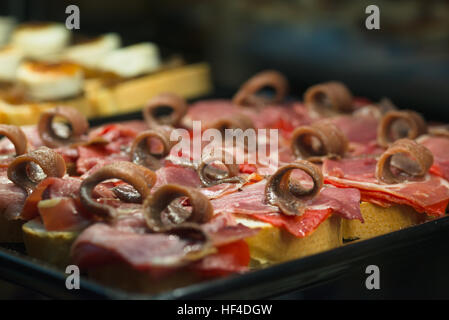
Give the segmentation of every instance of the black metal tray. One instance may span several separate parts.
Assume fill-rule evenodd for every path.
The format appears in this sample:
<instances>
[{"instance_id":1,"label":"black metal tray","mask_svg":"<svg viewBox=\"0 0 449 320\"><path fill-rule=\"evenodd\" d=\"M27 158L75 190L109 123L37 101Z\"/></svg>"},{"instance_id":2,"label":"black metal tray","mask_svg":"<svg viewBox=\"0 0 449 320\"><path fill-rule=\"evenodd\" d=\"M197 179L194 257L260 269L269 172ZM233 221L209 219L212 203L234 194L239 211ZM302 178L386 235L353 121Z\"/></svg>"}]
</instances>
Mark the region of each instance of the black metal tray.
<instances>
[{"instance_id":1,"label":"black metal tray","mask_svg":"<svg viewBox=\"0 0 449 320\"><path fill-rule=\"evenodd\" d=\"M308 297L301 294L310 288L323 287L326 283L338 281L355 270L362 272L361 267L375 263L384 263L399 266L397 273L402 273L401 268L412 271L411 277L425 277L429 275L413 274L412 267L417 263L430 271L435 269L433 264L438 256L444 256L449 243L449 216L367 240L350 243L338 248L307 257L272 266L264 269L254 270L242 275L235 275L194 285L155 295L137 295L105 287L83 278L79 290L68 290L65 285L66 275L61 271L25 255L23 245L7 246L0 246L0 278L7 281L40 293L47 297L67 299L231 299L256 299L281 297L281 295L294 292L294 296L283 296L290 298L301 298ZM122 121L140 118L140 112L92 120L90 125L97 125L113 121ZM449 291L444 290L438 296L449 297ZM440 285L449 281L449 277L443 277ZM420 260L419 255L427 252L427 256ZM447 244L444 249L435 244ZM445 261L445 271L449 266L449 261ZM363 282L356 285L363 288ZM337 294L326 297L339 297Z\"/></svg>"},{"instance_id":2,"label":"black metal tray","mask_svg":"<svg viewBox=\"0 0 449 320\"><path fill-rule=\"evenodd\" d=\"M341 247L311 256L295 260L243 274L206 282L155 295L142 295L132 294L99 285L86 279L82 278L79 290L67 290L65 286L66 274L34 259L27 257L15 249L0 247L0 278L41 293L51 298L74 299L252 299L273 298L291 292L300 292L314 286L319 286L344 276L348 272L376 261L383 261L388 260L394 264L403 263L404 256L410 261L417 258L417 252L434 247L435 243L447 242L447 234L449 230L449 217L444 217L439 219L371 239L347 244ZM424 263L432 267L432 261L414 261L418 263ZM444 251L438 254L447 255ZM404 268L410 268L405 263ZM421 277L425 275L415 275Z\"/></svg>"}]
</instances>

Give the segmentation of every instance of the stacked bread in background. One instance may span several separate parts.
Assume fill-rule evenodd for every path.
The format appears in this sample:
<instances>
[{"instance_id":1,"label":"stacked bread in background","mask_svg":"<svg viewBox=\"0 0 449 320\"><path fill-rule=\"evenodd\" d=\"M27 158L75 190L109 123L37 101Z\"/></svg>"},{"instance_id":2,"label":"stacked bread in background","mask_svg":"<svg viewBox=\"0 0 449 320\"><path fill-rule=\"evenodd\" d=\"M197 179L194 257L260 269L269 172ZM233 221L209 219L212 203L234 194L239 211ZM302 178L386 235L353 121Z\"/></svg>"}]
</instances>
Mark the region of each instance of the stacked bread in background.
<instances>
[{"instance_id":1,"label":"stacked bread in background","mask_svg":"<svg viewBox=\"0 0 449 320\"><path fill-rule=\"evenodd\" d=\"M122 47L122 40L117 33L109 33L80 42L73 41L73 33L62 24L50 22L36 22L17 25L12 18L0 17L0 123L20 125L36 123L41 112L61 104L75 107L89 117L98 117L138 110L152 97L162 92L171 91L188 98L192 98L206 94L210 91L209 67L205 64L185 65L181 59L162 59L157 45L149 42L140 43Z\"/></svg>"}]
</instances>

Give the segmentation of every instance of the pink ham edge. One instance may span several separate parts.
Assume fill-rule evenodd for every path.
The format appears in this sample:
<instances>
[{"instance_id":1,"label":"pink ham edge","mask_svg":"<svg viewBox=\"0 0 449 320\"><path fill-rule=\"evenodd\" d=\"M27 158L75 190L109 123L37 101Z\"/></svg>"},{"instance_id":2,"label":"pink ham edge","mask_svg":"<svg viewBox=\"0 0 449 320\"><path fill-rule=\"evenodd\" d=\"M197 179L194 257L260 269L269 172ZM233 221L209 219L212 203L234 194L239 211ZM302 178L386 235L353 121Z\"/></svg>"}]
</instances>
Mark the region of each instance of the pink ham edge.
<instances>
[{"instance_id":1,"label":"pink ham edge","mask_svg":"<svg viewBox=\"0 0 449 320\"><path fill-rule=\"evenodd\" d=\"M377 161L372 158L349 158L337 161L325 159L323 166L323 173L327 182L341 186L360 189L363 194L364 190L371 192L376 192L385 194L398 199L396 203L402 204L406 201L418 211L432 214L443 215L445 212L435 212L425 209L449 200L449 183L443 179L432 174L428 174L423 181L413 181L391 185L379 184L374 176L375 169Z\"/></svg>"}]
</instances>

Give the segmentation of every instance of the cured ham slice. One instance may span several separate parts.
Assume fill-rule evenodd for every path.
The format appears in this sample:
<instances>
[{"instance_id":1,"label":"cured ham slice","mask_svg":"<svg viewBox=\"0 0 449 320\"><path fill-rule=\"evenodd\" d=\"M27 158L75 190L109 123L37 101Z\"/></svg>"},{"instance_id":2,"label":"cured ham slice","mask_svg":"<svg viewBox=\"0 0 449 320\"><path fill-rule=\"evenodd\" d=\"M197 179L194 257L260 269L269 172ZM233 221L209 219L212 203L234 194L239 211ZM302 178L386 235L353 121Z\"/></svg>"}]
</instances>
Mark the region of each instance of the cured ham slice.
<instances>
[{"instance_id":1,"label":"cured ham slice","mask_svg":"<svg viewBox=\"0 0 449 320\"><path fill-rule=\"evenodd\" d=\"M277 206L267 204L264 202L266 181L262 181L249 185L243 187L240 191L229 194L218 199L212 200L215 213L224 213L248 215L255 219L267 222L277 227L281 227L297 237L304 237L312 232L331 214L337 214L347 219L356 219L363 221L360 211L360 192L355 189L341 189L326 185L322 189L318 196L306 202L307 209L303 215L299 216L289 216L282 214Z\"/></svg>"},{"instance_id":2,"label":"cured ham slice","mask_svg":"<svg viewBox=\"0 0 449 320\"><path fill-rule=\"evenodd\" d=\"M308 113L307 109L302 105L298 103L293 103L293 104L274 106L269 106L264 108L259 112L253 113L251 117L256 128L281 129L286 136L296 128L302 125L310 124L312 120Z\"/></svg>"},{"instance_id":3,"label":"cured ham slice","mask_svg":"<svg viewBox=\"0 0 449 320\"><path fill-rule=\"evenodd\" d=\"M129 228L125 230L122 223L120 228L100 223L93 225L84 231L77 239L72 248L72 256L75 263L82 268L90 268L118 261L125 262L137 270L157 273L159 268L168 269L178 267L187 266L195 270L203 272L220 273L244 271L249 261L249 251L246 245L240 242L246 237L251 236L257 232L241 225L230 226L227 222L229 218L219 216L202 226L209 235L218 250L216 253L211 252L194 264L190 264L190 261L185 259L186 253L190 251L192 243L178 236L161 233L146 233L136 232ZM133 224L138 225L135 220Z\"/></svg>"},{"instance_id":4,"label":"cured ham slice","mask_svg":"<svg viewBox=\"0 0 449 320\"><path fill-rule=\"evenodd\" d=\"M106 144L95 144L77 147L78 157L76 160L76 164L77 172L82 175L86 174L88 171L95 167L99 168L100 167L110 163L123 160L128 161L130 160L127 151L138 134L148 129L147 125L142 121L127 121L129 122L124 122L106 125L96 128L89 132L88 136L88 140L93 141L97 139L101 139L106 141Z\"/></svg>"},{"instance_id":5,"label":"cured ham slice","mask_svg":"<svg viewBox=\"0 0 449 320\"><path fill-rule=\"evenodd\" d=\"M402 183L390 184L380 184L375 177L377 160L372 158L347 158L338 161L326 159L323 164L323 173L325 177L325 182L332 184L338 187L343 187L356 188L360 190L362 200L385 206L389 206L393 204L402 204L412 206L416 211L432 215L441 216L445 214L446 207L449 202L449 183L443 179L432 174L427 174L423 180L415 181L407 181Z\"/></svg>"},{"instance_id":6,"label":"cured ham slice","mask_svg":"<svg viewBox=\"0 0 449 320\"><path fill-rule=\"evenodd\" d=\"M19 210L20 218L24 220L30 220L40 215L47 230L52 231L75 230L80 230L91 222L85 216L83 209L80 205L79 200L79 191L82 180L80 178L70 177L59 178L49 177L38 184L34 191L28 196L24 202L23 209ZM111 186L105 183L97 186L94 193L94 197L100 201L107 199L113 200L114 194L111 190ZM129 205L121 203L121 205Z\"/></svg>"},{"instance_id":7,"label":"cured ham slice","mask_svg":"<svg viewBox=\"0 0 449 320\"><path fill-rule=\"evenodd\" d=\"M449 180L449 138L442 136L424 136L418 140L421 144L428 148L432 153L434 157L434 161L432 166L429 171L448 180Z\"/></svg>"},{"instance_id":8,"label":"cured ham slice","mask_svg":"<svg viewBox=\"0 0 449 320\"><path fill-rule=\"evenodd\" d=\"M208 100L197 102L189 106L187 114L184 119L184 125L194 120L205 122L215 119L223 117L230 116L238 112L239 108L232 104L231 100L219 99L214 100Z\"/></svg>"},{"instance_id":9,"label":"cured ham slice","mask_svg":"<svg viewBox=\"0 0 449 320\"><path fill-rule=\"evenodd\" d=\"M6 219L10 220L14 220L19 218L21 212L27 196L26 192L20 187L16 185L8 179L6 171L7 168L0 168L0 212Z\"/></svg>"},{"instance_id":10,"label":"cured ham slice","mask_svg":"<svg viewBox=\"0 0 449 320\"><path fill-rule=\"evenodd\" d=\"M96 128L89 132L88 136L88 140L94 140L100 138L105 139L108 143L105 147L106 151L110 153L117 153L129 147L137 135L147 129L148 129L147 125L142 121L127 121L129 122L124 122L105 125L100 127Z\"/></svg>"},{"instance_id":11,"label":"cured ham slice","mask_svg":"<svg viewBox=\"0 0 449 320\"><path fill-rule=\"evenodd\" d=\"M107 164L122 160L129 160L129 156L124 153L113 153L108 150L102 146L97 146L94 145L90 146L82 146L78 147L78 158L76 161L76 168L78 173L82 175L86 175L93 173L97 169Z\"/></svg>"},{"instance_id":12,"label":"cured ham slice","mask_svg":"<svg viewBox=\"0 0 449 320\"><path fill-rule=\"evenodd\" d=\"M46 230L49 231L77 231L81 230L90 224L90 221L80 214L80 209L78 204L74 198L68 197L62 197L60 198L55 198L48 200L41 201L38 206L39 213Z\"/></svg>"},{"instance_id":13,"label":"cured ham slice","mask_svg":"<svg viewBox=\"0 0 449 320\"><path fill-rule=\"evenodd\" d=\"M20 214L21 219L26 220L30 220L40 215L38 204L41 200L49 199L53 199L54 201L51 206L48 202L47 207L42 210L49 212L48 217L51 215L53 219L56 214L60 221L72 221L74 224L73 215L79 215L79 212L75 208L74 202L66 200L63 201L57 205L58 210L51 210L51 207L55 207L58 200L65 199L73 200L77 197L79 188L81 183L81 180L77 178L59 178L51 177L44 180L38 184L33 192L26 199L23 209ZM61 223L57 224L63 228L63 229L72 226L72 223ZM44 225L46 221L44 218Z\"/></svg>"},{"instance_id":14,"label":"cured ham slice","mask_svg":"<svg viewBox=\"0 0 449 320\"><path fill-rule=\"evenodd\" d=\"M194 169L178 166L167 166L159 169L155 172L157 177L156 182L152 189L152 193L156 190L161 186L168 184L178 184L183 186L192 187L201 187L201 182L197 173Z\"/></svg>"},{"instance_id":15,"label":"cured ham slice","mask_svg":"<svg viewBox=\"0 0 449 320\"><path fill-rule=\"evenodd\" d=\"M117 230L110 226L100 223L98 223L86 229L77 239L72 248L72 255L74 262L81 268L88 268L106 264L113 261L123 261L128 263L139 270L149 270L151 267L164 266L172 261L176 262L175 266L179 266L186 250L189 246L189 242L178 237L165 234L141 234Z\"/></svg>"},{"instance_id":16,"label":"cured ham slice","mask_svg":"<svg viewBox=\"0 0 449 320\"><path fill-rule=\"evenodd\" d=\"M311 123L311 119L306 108L302 105L298 103L293 103L278 105L268 105L260 110L256 110L251 108L238 107L228 100L209 100L195 103L189 107L187 114L183 121L184 126L191 127L192 120L200 121L204 124L222 118L231 118L238 114L242 113L249 117L253 122L255 128L280 129L286 132L290 132L298 126Z\"/></svg>"},{"instance_id":17,"label":"cured ham slice","mask_svg":"<svg viewBox=\"0 0 449 320\"><path fill-rule=\"evenodd\" d=\"M345 116L338 116L334 118L330 119L345 135L350 142L360 143L364 144L376 141L377 137L377 131L379 120L373 117L367 116L369 115L363 116L343 115Z\"/></svg>"}]
</instances>

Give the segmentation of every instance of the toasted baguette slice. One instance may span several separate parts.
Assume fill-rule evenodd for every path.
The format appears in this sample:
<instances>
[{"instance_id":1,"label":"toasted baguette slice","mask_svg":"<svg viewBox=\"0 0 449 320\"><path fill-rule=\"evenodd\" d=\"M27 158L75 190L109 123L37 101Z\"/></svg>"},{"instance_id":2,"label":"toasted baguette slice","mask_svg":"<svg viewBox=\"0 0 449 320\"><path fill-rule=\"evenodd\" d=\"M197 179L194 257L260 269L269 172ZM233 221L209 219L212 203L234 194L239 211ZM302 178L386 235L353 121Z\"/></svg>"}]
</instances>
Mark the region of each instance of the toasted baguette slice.
<instances>
[{"instance_id":1,"label":"toasted baguette slice","mask_svg":"<svg viewBox=\"0 0 449 320\"><path fill-rule=\"evenodd\" d=\"M175 289L196 283L202 281L202 279L197 273L187 270L178 270L167 276L159 277L155 278L144 272L136 270L124 263L116 263L94 268L93 268L88 271L88 277L98 283L129 292L140 293L154 294Z\"/></svg>"},{"instance_id":2,"label":"toasted baguette slice","mask_svg":"<svg viewBox=\"0 0 449 320\"><path fill-rule=\"evenodd\" d=\"M0 100L0 117L1 123L11 124L20 126L23 125L28 125L35 124L39 121L40 115L44 111L55 107L59 105L63 105L76 108L89 117L89 116L93 116L92 109L87 100L86 100L84 96L76 98L49 102L35 103L13 104Z\"/></svg>"},{"instance_id":3,"label":"toasted baguette slice","mask_svg":"<svg viewBox=\"0 0 449 320\"><path fill-rule=\"evenodd\" d=\"M208 64L201 64L188 65L165 70L137 78L123 81L111 86L103 86L101 81L97 79L90 79L85 81L84 94L76 98L50 102L28 103L11 103L6 99L2 99L0 93L0 123L20 125L36 124L42 112L60 105L64 105L77 108L85 115L90 118L100 117L139 110L153 97L161 93L170 92L177 94L187 99L201 96L209 93L212 89L210 77L210 70Z\"/></svg>"},{"instance_id":4,"label":"toasted baguette slice","mask_svg":"<svg viewBox=\"0 0 449 320\"><path fill-rule=\"evenodd\" d=\"M78 232L60 231L47 231L39 218L32 219L23 225L23 238L27 254L32 257L46 262L59 268L64 269L70 264L70 249L72 244L78 235Z\"/></svg>"},{"instance_id":5,"label":"toasted baguette slice","mask_svg":"<svg viewBox=\"0 0 449 320\"><path fill-rule=\"evenodd\" d=\"M250 249L251 258L261 265L268 264L278 263L299 258L335 248L342 245L341 218L337 216L331 216L320 225L313 233L306 237L302 238L298 238L283 229L275 227L270 224L247 218L239 218L237 221L251 228L261 228L260 232L252 237L246 239Z\"/></svg>"},{"instance_id":6,"label":"toasted baguette slice","mask_svg":"<svg viewBox=\"0 0 449 320\"><path fill-rule=\"evenodd\" d=\"M110 87L103 87L102 89L90 90L86 92L87 97L95 109L98 115L107 115L117 113L125 113L139 110L153 97L161 93L170 92L181 96L187 99L201 96L209 93L212 89L210 78L210 69L208 64L202 63L189 65L170 69L134 79L130 79ZM91 88L94 85L90 84Z\"/></svg>"},{"instance_id":7,"label":"toasted baguette slice","mask_svg":"<svg viewBox=\"0 0 449 320\"><path fill-rule=\"evenodd\" d=\"M344 220L342 224L343 234L344 240L353 240L366 239L392 232L415 225L421 222L425 219L425 215L417 212L411 207L401 205L397 205L387 208L366 202L361 202L361 212L364 219L364 224L357 220Z\"/></svg>"},{"instance_id":8,"label":"toasted baguette slice","mask_svg":"<svg viewBox=\"0 0 449 320\"><path fill-rule=\"evenodd\" d=\"M1 215L0 213L0 243L21 243L23 242L22 231L22 226L25 222L22 220L7 220L2 213Z\"/></svg>"}]
</instances>

